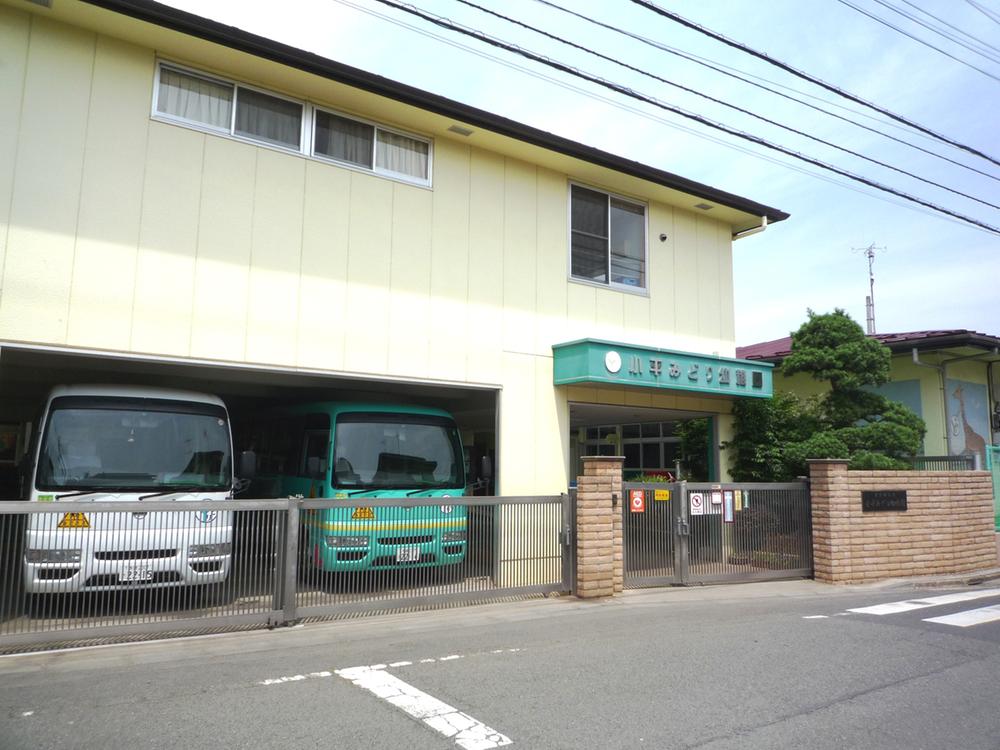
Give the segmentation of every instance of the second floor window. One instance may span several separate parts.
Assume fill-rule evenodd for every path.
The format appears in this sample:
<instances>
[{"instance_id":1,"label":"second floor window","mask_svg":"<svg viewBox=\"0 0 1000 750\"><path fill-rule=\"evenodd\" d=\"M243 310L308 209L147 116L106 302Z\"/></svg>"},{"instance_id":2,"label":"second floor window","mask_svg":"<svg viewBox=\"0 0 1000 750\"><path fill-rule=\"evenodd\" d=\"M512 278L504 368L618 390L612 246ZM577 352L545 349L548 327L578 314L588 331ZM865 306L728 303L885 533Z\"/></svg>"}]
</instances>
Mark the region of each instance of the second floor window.
<instances>
[{"instance_id":1,"label":"second floor window","mask_svg":"<svg viewBox=\"0 0 1000 750\"><path fill-rule=\"evenodd\" d=\"M159 64L154 111L155 116L224 135L233 136L280 148L421 185L430 185L432 147L428 140L389 129L380 125L327 111L313 104L167 64Z\"/></svg>"},{"instance_id":2,"label":"second floor window","mask_svg":"<svg viewBox=\"0 0 1000 750\"><path fill-rule=\"evenodd\" d=\"M571 185L571 274L573 278L620 288L642 290L646 289L646 210L644 205L606 193L576 185Z\"/></svg>"}]
</instances>

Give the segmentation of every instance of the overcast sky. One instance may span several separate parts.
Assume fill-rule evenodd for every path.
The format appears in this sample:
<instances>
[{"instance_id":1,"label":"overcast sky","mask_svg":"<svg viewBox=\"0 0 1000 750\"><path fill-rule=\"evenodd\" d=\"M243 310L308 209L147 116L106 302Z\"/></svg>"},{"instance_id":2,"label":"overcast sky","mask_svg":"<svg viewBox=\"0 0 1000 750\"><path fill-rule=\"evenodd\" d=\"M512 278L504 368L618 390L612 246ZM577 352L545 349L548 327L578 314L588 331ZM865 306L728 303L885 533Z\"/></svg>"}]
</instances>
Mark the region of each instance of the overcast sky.
<instances>
[{"instance_id":1,"label":"overcast sky","mask_svg":"<svg viewBox=\"0 0 1000 750\"><path fill-rule=\"evenodd\" d=\"M789 212L792 218L734 244L737 345L785 336L801 324L809 307L821 313L841 306L864 327L868 262L859 248L877 245L875 265L876 326L879 332L965 328L1000 336L1000 237L862 185L431 24L372 0L287 0L281 3L238 0L169 0L179 7L707 184ZM658 0L659 5L1000 161L1000 23L965 0L755 0L698 2ZM617 60L989 203L1000 204L1000 166L921 134L625 0L551 0L555 4L753 77L766 88L782 91L986 173L982 175L807 108L533 0L473 0L477 4L545 30ZM1000 211L816 142L522 29L454 0L415 0L414 6L626 86L674 106L714 120L1000 228ZM996 62L961 47L891 11L887 4L941 27L941 20L978 38ZM981 73L857 12L848 3L878 16L990 74ZM999 18L997 0L975 0Z\"/></svg>"}]
</instances>

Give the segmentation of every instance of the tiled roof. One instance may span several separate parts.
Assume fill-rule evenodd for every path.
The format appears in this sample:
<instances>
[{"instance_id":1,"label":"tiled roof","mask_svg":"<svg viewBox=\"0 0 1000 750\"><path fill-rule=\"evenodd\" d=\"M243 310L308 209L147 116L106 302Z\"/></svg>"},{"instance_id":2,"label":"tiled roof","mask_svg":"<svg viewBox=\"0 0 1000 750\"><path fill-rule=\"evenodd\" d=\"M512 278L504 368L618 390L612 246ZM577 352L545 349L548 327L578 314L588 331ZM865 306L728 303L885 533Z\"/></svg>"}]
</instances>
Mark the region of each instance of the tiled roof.
<instances>
[{"instance_id":1,"label":"tiled roof","mask_svg":"<svg viewBox=\"0 0 1000 750\"><path fill-rule=\"evenodd\" d=\"M964 329L952 329L950 330L932 330L895 333L878 333L871 336L895 351L910 349L915 346L922 349L939 348L947 348L963 346L976 346L984 348L993 348L1000 347L1000 337L990 335ZM737 358L771 361L780 361L791 353L791 336L736 348Z\"/></svg>"}]
</instances>

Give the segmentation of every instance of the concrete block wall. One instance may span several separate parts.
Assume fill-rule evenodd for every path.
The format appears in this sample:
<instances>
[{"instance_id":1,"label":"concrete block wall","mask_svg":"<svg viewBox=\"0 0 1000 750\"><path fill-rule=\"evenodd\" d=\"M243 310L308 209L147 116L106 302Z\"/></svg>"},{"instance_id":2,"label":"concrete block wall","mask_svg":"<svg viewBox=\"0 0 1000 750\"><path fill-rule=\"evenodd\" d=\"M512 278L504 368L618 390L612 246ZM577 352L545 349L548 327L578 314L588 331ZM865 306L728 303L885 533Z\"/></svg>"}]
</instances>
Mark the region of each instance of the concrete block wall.
<instances>
[{"instance_id":1,"label":"concrete block wall","mask_svg":"<svg viewBox=\"0 0 1000 750\"><path fill-rule=\"evenodd\" d=\"M991 477L985 472L883 471L848 471L846 462L837 460L810 460L815 579L834 583L860 583L892 578L965 572L994 567L998 562L995 534ZM862 512L861 492L875 490L905 490L907 494L907 511Z\"/></svg>"},{"instance_id":2,"label":"concrete block wall","mask_svg":"<svg viewBox=\"0 0 1000 750\"><path fill-rule=\"evenodd\" d=\"M622 475L623 457L590 456L583 458L583 475L577 479L577 504L576 543L577 547L576 592L579 598L593 598L611 596L621 592L623 586L622 498Z\"/></svg>"}]
</instances>

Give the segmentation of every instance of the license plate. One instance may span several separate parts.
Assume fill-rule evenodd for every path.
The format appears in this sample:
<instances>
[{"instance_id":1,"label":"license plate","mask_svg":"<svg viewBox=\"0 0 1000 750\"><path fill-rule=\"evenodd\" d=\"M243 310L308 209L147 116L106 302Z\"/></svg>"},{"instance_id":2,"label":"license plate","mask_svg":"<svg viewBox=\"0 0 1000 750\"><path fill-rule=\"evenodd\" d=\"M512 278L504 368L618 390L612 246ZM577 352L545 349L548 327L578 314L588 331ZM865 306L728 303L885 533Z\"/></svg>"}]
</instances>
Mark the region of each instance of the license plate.
<instances>
[{"instance_id":1,"label":"license plate","mask_svg":"<svg viewBox=\"0 0 1000 750\"><path fill-rule=\"evenodd\" d=\"M146 568L127 568L119 574L119 581L123 583L151 581L153 576L153 570Z\"/></svg>"},{"instance_id":2,"label":"license plate","mask_svg":"<svg viewBox=\"0 0 1000 750\"><path fill-rule=\"evenodd\" d=\"M396 557L396 561L401 563L406 562L419 562L421 554L420 547L402 547L397 550Z\"/></svg>"}]
</instances>

